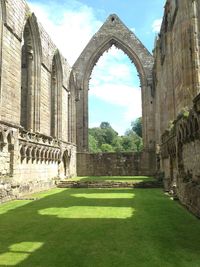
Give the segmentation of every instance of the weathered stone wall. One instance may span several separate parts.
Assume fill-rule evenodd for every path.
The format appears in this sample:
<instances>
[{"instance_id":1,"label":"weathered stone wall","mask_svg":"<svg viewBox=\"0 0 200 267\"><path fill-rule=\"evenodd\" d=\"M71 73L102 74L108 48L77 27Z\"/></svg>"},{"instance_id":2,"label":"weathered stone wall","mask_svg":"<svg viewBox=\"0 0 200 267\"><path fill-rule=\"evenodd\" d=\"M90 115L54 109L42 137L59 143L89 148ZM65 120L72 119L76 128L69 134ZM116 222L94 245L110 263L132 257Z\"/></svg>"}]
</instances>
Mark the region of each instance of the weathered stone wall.
<instances>
[{"instance_id":1,"label":"weathered stone wall","mask_svg":"<svg viewBox=\"0 0 200 267\"><path fill-rule=\"evenodd\" d=\"M157 143L160 143L161 134L169 127L170 122L176 119L177 115L181 112L183 108L192 106L193 99L199 92L199 71L198 66L199 48L196 43L196 38L198 38L199 31L196 24L199 19L199 13L196 13L194 5L200 5L198 0L193 1L183 0L179 1L169 0L166 3L164 16L160 33L154 51L155 62L154 67L154 78L156 103L155 107Z\"/></svg>"},{"instance_id":2,"label":"weathered stone wall","mask_svg":"<svg viewBox=\"0 0 200 267\"><path fill-rule=\"evenodd\" d=\"M140 153L130 153L132 152L126 153L125 152L119 153L100 153L96 154L88 153L77 153L77 172L79 176L131 176L144 175L151 176L155 175L155 153L150 151L144 151Z\"/></svg>"},{"instance_id":3,"label":"weathered stone wall","mask_svg":"<svg viewBox=\"0 0 200 267\"><path fill-rule=\"evenodd\" d=\"M162 169L165 175L164 184L166 190L171 191L176 194L182 203L187 206L189 210L190 210L198 216L200 216L200 163L199 165L200 155L200 109L198 108L200 105L200 94L194 101L194 107L189 111L179 115L177 119L174 123L172 128L164 133L162 137L161 155L162 157Z\"/></svg>"},{"instance_id":4,"label":"weathered stone wall","mask_svg":"<svg viewBox=\"0 0 200 267\"><path fill-rule=\"evenodd\" d=\"M200 74L199 70L200 66L199 61L200 57L199 42L200 0L191 1L185 0L178 1L172 0L167 0L161 29L154 52L155 61L154 68L154 87L156 102L155 108L156 136L157 144L161 144L161 150L159 155L159 145L157 151L158 159L160 154L161 160L157 167L160 171L164 173L164 181L165 189L176 194L182 203L190 210L198 216L200 216L200 145L199 141L200 137L200 94Z\"/></svg>"},{"instance_id":5,"label":"weathered stone wall","mask_svg":"<svg viewBox=\"0 0 200 267\"><path fill-rule=\"evenodd\" d=\"M0 5L0 201L6 200L31 191L43 190L54 184L54 179L61 177L68 177L76 175L76 155L75 134L76 134L75 93L76 88L73 79L69 84L70 76L72 71L66 60L60 53L44 29L30 9L24 0L17 1L13 0L6 1L1 0ZM69 113L69 101L71 110Z\"/></svg>"}]
</instances>

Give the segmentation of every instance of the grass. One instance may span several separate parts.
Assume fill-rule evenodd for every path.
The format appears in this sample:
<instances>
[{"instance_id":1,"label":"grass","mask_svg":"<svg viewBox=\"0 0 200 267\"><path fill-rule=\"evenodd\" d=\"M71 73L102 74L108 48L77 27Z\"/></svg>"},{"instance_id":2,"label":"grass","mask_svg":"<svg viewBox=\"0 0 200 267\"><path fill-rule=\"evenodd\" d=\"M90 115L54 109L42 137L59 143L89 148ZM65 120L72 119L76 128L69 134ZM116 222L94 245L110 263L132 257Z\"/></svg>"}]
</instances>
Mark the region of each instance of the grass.
<instances>
[{"instance_id":1,"label":"grass","mask_svg":"<svg viewBox=\"0 0 200 267\"><path fill-rule=\"evenodd\" d=\"M200 221L188 212L177 202L172 201L158 189L58 189L54 189L47 192L34 195L39 199L34 201L23 200L10 202L0 206L0 266L41 267L166 267L200 267Z\"/></svg>"},{"instance_id":2,"label":"grass","mask_svg":"<svg viewBox=\"0 0 200 267\"><path fill-rule=\"evenodd\" d=\"M96 181L100 182L104 181L108 182L112 181L117 182L133 182L137 183L145 181L151 181L155 179L153 177L145 176L109 176L84 176L82 177L78 177L70 179L69 181L84 181L82 182L89 181Z\"/></svg>"}]
</instances>

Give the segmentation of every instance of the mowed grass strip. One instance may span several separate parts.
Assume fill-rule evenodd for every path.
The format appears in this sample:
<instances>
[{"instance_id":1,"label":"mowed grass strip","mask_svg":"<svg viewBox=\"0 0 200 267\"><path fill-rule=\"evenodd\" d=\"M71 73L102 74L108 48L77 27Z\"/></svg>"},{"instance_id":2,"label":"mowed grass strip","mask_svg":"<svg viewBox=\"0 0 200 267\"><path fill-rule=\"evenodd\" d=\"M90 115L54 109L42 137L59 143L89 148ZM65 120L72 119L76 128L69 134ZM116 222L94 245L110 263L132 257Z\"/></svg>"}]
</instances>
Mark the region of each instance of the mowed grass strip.
<instances>
[{"instance_id":1,"label":"mowed grass strip","mask_svg":"<svg viewBox=\"0 0 200 267\"><path fill-rule=\"evenodd\" d=\"M71 181L89 182L95 181L96 182L133 182L137 183L146 181L146 182L155 180L154 177L146 176L84 176L82 177L78 177L70 179L68 180Z\"/></svg>"},{"instance_id":2,"label":"mowed grass strip","mask_svg":"<svg viewBox=\"0 0 200 267\"><path fill-rule=\"evenodd\" d=\"M33 201L13 201L0 206L0 266L43 267L137 267L200 267L200 221L188 212L177 202L172 201L158 189L58 189L54 189L34 196L40 199Z\"/></svg>"}]
</instances>

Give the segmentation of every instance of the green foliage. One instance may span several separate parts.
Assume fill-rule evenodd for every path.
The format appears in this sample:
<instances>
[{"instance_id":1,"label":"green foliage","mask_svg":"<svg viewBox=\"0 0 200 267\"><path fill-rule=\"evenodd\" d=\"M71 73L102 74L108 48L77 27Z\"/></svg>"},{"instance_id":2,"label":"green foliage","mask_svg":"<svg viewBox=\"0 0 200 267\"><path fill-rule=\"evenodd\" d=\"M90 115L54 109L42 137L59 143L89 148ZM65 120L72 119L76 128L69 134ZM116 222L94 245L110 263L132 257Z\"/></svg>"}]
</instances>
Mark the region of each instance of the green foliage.
<instances>
[{"instance_id":1,"label":"green foliage","mask_svg":"<svg viewBox=\"0 0 200 267\"><path fill-rule=\"evenodd\" d=\"M89 135L89 151L93 153L96 153L101 152L99 148L98 149L98 144L96 139L95 138L95 137L90 134Z\"/></svg>"},{"instance_id":2,"label":"green foliage","mask_svg":"<svg viewBox=\"0 0 200 267\"><path fill-rule=\"evenodd\" d=\"M99 127L97 127L89 129L89 151L93 153L104 152L138 152L142 150L143 146L142 139L136 132L131 129L127 131L126 132L124 136L118 136L118 134L111 126L108 122L102 122Z\"/></svg>"},{"instance_id":3,"label":"green foliage","mask_svg":"<svg viewBox=\"0 0 200 267\"><path fill-rule=\"evenodd\" d=\"M127 137L129 139L130 147L128 147L132 149L132 151L139 152L143 149L143 143L142 139L136 132L132 130L128 130L127 132L126 130L125 137Z\"/></svg>"},{"instance_id":4,"label":"green foliage","mask_svg":"<svg viewBox=\"0 0 200 267\"><path fill-rule=\"evenodd\" d=\"M136 134L142 138L142 117L138 118L134 121L131 123L132 129Z\"/></svg>"},{"instance_id":5,"label":"green foliage","mask_svg":"<svg viewBox=\"0 0 200 267\"><path fill-rule=\"evenodd\" d=\"M112 128L110 124L111 123L106 122L102 122L100 125L101 130L102 129L105 129Z\"/></svg>"},{"instance_id":6,"label":"green foliage","mask_svg":"<svg viewBox=\"0 0 200 267\"><path fill-rule=\"evenodd\" d=\"M89 129L89 146L90 151L95 153L98 152L113 152L115 151L113 143L114 144L115 144L118 137L118 133L111 127L109 123L105 122L102 122L100 126L101 127L97 127ZM93 143L90 144L90 141L91 142ZM94 144L95 142L95 146Z\"/></svg>"},{"instance_id":7,"label":"green foliage","mask_svg":"<svg viewBox=\"0 0 200 267\"><path fill-rule=\"evenodd\" d=\"M187 107L182 108L177 117L179 118L177 119L184 118L188 118L189 117L189 113L190 113L189 107L185 106Z\"/></svg>"},{"instance_id":8,"label":"green foliage","mask_svg":"<svg viewBox=\"0 0 200 267\"><path fill-rule=\"evenodd\" d=\"M108 144L102 144L101 147L101 151L104 152L114 152L114 150L112 146Z\"/></svg>"}]
</instances>

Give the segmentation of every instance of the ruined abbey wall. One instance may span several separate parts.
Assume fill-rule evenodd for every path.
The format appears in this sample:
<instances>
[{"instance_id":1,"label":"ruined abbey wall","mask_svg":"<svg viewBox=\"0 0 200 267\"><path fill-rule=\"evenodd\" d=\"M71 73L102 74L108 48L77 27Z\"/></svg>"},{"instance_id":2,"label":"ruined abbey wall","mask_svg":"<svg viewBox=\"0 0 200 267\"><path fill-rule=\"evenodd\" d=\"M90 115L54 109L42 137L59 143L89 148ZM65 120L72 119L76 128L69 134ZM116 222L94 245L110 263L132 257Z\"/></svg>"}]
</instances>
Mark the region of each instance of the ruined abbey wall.
<instances>
[{"instance_id":1,"label":"ruined abbey wall","mask_svg":"<svg viewBox=\"0 0 200 267\"><path fill-rule=\"evenodd\" d=\"M7 1L1 0L0 5L0 201L16 197L20 194L43 189L54 185L54 179L59 179L59 177L68 177L76 175L76 132L75 87L74 76L70 67L51 40L48 35L29 8L24 0L17 1L11 0Z\"/></svg>"},{"instance_id":2,"label":"ruined abbey wall","mask_svg":"<svg viewBox=\"0 0 200 267\"><path fill-rule=\"evenodd\" d=\"M165 189L170 191L177 195L181 202L197 215L200 216L200 143L199 145L200 132L200 66L199 62L200 58L199 42L200 18L200 0L191 1L185 0L167 0L161 30L155 47L154 54L155 59L153 77L154 75L155 109L156 133L156 143L161 145L161 147L157 146L157 152L158 158L157 167L164 175L164 179Z\"/></svg>"},{"instance_id":3,"label":"ruined abbey wall","mask_svg":"<svg viewBox=\"0 0 200 267\"><path fill-rule=\"evenodd\" d=\"M102 153L96 153L98 154L90 153L77 153L77 174L80 176L155 176L155 155L154 151L143 151L141 152L134 152Z\"/></svg>"}]
</instances>

